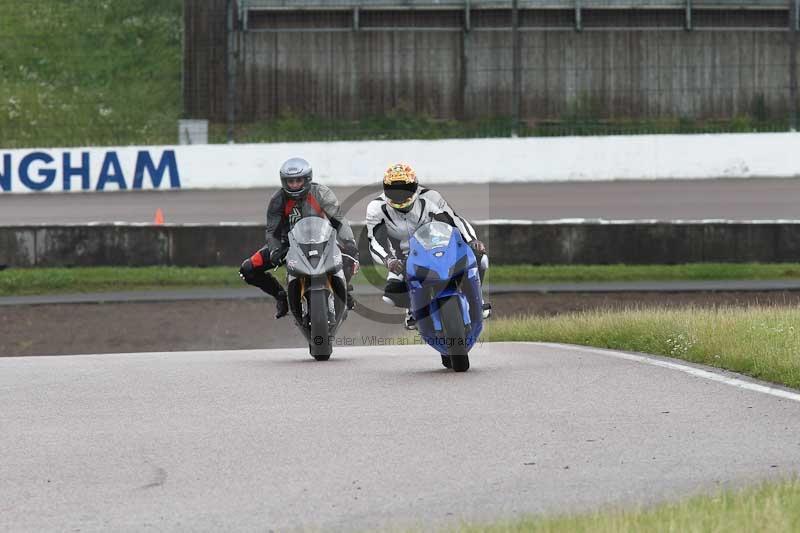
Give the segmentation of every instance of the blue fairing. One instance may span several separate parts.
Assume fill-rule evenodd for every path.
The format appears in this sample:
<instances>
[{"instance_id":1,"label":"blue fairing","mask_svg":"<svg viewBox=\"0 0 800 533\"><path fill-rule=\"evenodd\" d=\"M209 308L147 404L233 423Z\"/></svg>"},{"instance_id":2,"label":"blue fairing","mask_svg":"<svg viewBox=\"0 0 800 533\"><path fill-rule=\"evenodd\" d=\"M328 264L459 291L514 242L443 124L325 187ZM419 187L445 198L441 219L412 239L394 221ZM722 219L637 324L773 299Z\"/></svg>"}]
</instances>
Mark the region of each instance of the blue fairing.
<instances>
[{"instance_id":1,"label":"blue fairing","mask_svg":"<svg viewBox=\"0 0 800 533\"><path fill-rule=\"evenodd\" d=\"M467 333L466 343L469 350L477 341L483 328L481 287L475 255L458 230L453 228L448 242L427 242L424 246L415 236L410 239L409 252L406 269L412 312L417 322L417 327L423 340L442 354L447 355L447 348L439 315L440 300L450 296L458 296Z\"/></svg>"}]
</instances>

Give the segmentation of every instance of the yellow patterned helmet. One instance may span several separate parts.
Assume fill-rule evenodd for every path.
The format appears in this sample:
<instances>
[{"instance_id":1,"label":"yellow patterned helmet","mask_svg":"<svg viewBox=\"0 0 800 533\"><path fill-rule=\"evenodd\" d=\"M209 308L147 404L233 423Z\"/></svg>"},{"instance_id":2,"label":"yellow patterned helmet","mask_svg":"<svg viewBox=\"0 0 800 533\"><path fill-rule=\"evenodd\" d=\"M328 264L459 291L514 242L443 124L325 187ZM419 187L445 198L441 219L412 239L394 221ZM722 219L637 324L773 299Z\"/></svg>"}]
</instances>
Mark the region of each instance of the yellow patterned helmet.
<instances>
[{"instance_id":1,"label":"yellow patterned helmet","mask_svg":"<svg viewBox=\"0 0 800 533\"><path fill-rule=\"evenodd\" d=\"M408 164L402 163L397 163L390 166L385 172L383 182L384 191L388 204L397 210L406 211L410 210L417 198L418 194L418 184L416 175L414 171Z\"/></svg>"}]
</instances>

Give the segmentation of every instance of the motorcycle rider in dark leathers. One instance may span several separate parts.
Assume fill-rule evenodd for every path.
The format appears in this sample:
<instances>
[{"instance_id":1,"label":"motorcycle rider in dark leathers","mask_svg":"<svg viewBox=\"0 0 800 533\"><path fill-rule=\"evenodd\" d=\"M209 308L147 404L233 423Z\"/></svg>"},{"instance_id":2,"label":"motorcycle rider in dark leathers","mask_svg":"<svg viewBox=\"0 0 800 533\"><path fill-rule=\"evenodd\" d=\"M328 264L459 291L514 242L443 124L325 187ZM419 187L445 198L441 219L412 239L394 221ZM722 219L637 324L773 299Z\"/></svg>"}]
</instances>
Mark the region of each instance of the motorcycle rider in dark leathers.
<instances>
[{"instance_id":1,"label":"motorcycle rider in dark leathers","mask_svg":"<svg viewBox=\"0 0 800 533\"><path fill-rule=\"evenodd\" d=\"M318 216L327 219L337 232L338 243L342 253L344 275L347 281L347 305L350 310L353 306L351 278L359 269L358 250L350 224L341 212L339 202L329 187L312 181L313 171L309 163L301 158L290 158L282 166L279 172L282 188L273 195L268 204L266 216L266 244L241 264L240 275L245 282L259 288L276 299L276 318L280 318L288 313L288 303L286 293L280 282L268 271L282 265L288 250L288 234L298 220L310 216Z\"/></svg>"}]
</instances>

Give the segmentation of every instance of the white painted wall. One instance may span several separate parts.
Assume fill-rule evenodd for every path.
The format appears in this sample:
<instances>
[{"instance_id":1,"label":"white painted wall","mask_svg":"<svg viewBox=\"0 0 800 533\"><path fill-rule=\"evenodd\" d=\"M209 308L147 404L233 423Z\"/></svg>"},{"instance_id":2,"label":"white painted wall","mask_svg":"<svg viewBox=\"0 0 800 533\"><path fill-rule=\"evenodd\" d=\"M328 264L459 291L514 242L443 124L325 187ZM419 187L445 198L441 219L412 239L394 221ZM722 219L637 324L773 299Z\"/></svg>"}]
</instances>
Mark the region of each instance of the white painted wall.
<instances>
[{"instance_id":1,"label":"white painted wall","mask_svg":"<svg viewBox=\"0 0 800 533\"><path fill-rule=\"evenodd\" d=\"M332 185L363 185L377 183L389 162L406 161L416 169L420 179L427 183L585 181L640 179L680 179L778 177L800 177L800 133L766 134L662 135L413 141L327 142L189 146L22 150L0 151L0 194L32 192L21 177L24 172L31 181L49 185L42 190L49 192L64 192L64 154L68 153L72 167L81 165L83 152L89 154L89 182L86 188L81 175L70 178L71 190L119 190L121 181L132 189L138 160L144 152L155 166L173 156L179 180L164 166L160 188L167 189L179 181L181 189L250 188L274 185L278 168L288 157L299 156L311 161L317 181ZM140 164L140 169L146 168L140 183L142 189L153 189L152 171ZM47 154L47 158L29 160L32 153ZM21 164L27 156L29 165ZM119 162L119 173L113 159Z\"/></svg>"}]
</instances>

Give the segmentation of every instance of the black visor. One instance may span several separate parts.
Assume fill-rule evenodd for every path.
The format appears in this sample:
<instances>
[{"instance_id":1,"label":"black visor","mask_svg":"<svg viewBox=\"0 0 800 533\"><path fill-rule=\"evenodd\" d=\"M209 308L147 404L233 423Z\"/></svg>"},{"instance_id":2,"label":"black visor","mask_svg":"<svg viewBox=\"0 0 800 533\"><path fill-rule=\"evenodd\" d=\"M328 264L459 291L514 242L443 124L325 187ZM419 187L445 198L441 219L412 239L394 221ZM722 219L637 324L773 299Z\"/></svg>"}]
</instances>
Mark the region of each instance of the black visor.
<instances>
[{"instance_id":1,"label":"black visor","mask_svg":"<svg viewBox=\"0 0 800 533\"><path fill-rule=\"evenodd\" d=\"M398 184L395 184L384 186L384 191L388 199L395 203L402 203L410 199L417 191L417 183L402 183Z\"/></svg>"}]
</instances>

